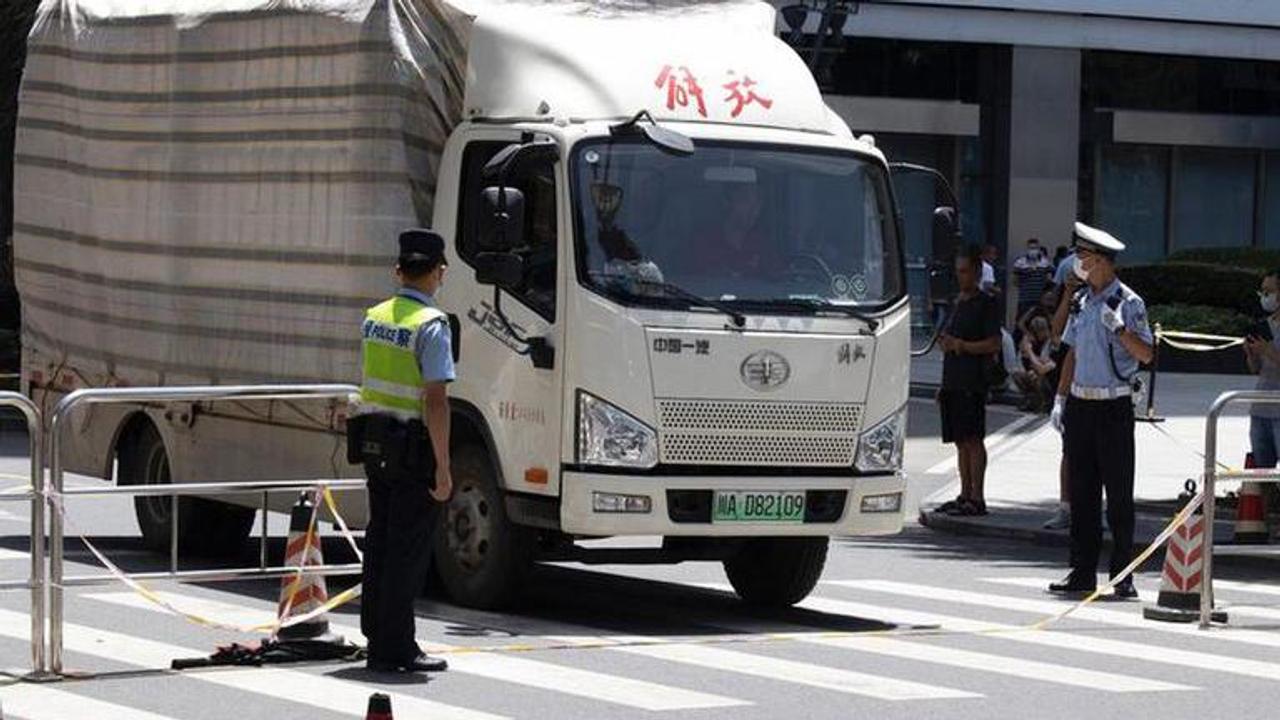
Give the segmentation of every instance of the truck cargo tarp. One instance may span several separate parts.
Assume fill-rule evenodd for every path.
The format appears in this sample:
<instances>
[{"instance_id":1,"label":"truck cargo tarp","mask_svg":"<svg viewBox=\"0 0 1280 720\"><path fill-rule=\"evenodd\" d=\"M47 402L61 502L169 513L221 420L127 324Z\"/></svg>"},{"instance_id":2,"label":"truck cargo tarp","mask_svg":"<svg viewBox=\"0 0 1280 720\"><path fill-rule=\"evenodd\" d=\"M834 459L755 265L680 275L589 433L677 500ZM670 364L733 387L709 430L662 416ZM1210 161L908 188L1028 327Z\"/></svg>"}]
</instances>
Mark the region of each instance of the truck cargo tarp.
<instances>
[{"instance_id":1,"label":"truck cargo tarp","mask_svg":"<svg viewBox=\"0 0 1280 720\"><path fill-rule=\"evenodd\" d=\"M45 1L30 37L30 59L21 89L16 161L15 265L24 311L24 367L47 378L74 374L77 385L344 380L359 378L356 334L361 310L389 291L398 230L430 222L435 177L444 142L461 112L468 17L454 6L434 0L343 2L169 2L184 15L166 14L162 3Z\"/></svg>"}]
</instances>

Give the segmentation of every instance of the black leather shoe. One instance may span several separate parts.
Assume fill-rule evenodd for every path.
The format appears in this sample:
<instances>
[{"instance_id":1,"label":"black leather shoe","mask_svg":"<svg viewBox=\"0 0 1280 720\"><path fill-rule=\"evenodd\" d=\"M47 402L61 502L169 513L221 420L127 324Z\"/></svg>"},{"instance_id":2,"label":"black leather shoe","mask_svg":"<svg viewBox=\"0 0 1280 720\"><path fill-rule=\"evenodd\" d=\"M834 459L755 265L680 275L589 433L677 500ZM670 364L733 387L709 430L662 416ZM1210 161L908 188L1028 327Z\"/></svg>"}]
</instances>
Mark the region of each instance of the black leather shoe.
<instances>
[{"instance_id":1,"label":"black leather shoe","mask_svg":"<svg viewBox=\"0 0 1280 720\"><path fill-rule=\"evenodd\" d=\"M1135 587L1131 578L1127 578L1114 586L1112 596L1115 600L1129 600L1138 598L1138 592Z\"/></svg>"},{"instance_id":2,"label":"black leather shoe","mask_svg":"<svg viewBox=\"0 0 1280 720\"><path fill-rule=\"evenodd\" d=\"M447 662L442 659L433 658L420 652L417 656L407 661L395 662L371 659L367 660L366 667L369 671L385 673L439 672L447 670L448 666Z\"/></svg>"},{"instance_id":3,"label":"black leather shoe","mask_svg":"<svg viewBox=\"0 0 1280 720\"><path fill-rule=\"evenodd\" d=\"M1050 584L1047 590L1051 593L1063 595L1072 595L1092 593L1096 590L1096 577L1089 577L1072 571L1064 580Z\"/></svg>"}]
</instances>

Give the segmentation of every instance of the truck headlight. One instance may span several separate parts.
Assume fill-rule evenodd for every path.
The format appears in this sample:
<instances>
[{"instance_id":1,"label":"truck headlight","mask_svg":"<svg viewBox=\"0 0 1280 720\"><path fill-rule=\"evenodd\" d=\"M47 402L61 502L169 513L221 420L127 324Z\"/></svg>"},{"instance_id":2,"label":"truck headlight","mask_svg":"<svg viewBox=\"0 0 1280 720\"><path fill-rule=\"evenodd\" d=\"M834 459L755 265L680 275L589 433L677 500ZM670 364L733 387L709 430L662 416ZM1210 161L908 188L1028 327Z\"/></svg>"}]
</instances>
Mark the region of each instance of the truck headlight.
<instances>
[{"instance_id":1,"label":"truck headlight","mask_svg":"<svg viewBox=\"0 0 1280 720\"><path fill-rule=\"evenodd\" d=\"M860 436L855 465L858 471L867 472L894 471L901 469L906 430L907 410L905 404L901 409L893 413L889 417Z\"/></svg>"},{"instance_id":2,"label":"truck headlight","mask_svg":"<svg viewBox=\"0 0 1280 720\"><path fill-rule=\"evenodd\" d=\"M581 464L620 467L650 468L657 464L657 443L655 431L631 415L611 404L586 392L579 391L577 419L578 424L577 443L577 459Z\"/></svg>"}]
</instances>

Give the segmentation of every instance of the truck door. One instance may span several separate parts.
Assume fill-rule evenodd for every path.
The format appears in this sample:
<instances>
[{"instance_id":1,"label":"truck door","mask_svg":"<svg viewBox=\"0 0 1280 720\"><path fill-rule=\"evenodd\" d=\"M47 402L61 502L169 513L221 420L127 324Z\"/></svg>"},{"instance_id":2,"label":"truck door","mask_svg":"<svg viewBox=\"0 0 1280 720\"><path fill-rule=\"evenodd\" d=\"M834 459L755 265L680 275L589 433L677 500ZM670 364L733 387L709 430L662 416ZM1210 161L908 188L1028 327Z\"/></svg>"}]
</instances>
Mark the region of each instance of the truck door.
<instances>
[{"instance_id":1,"label":"truck door","mask_svg":"<svg viewBox=\"0 0 1280 720\"><path fill-rule=\"evenodd\" d=\"M501 149L520 139L514 135L500 139L473 139L463 148L461 162L461 197L457 227L457 252L465 267L456 268L453 284L447 288L452 306L460 311L463 337L458 394L481 410L487 421L498 453L505 486L512 491L542 494L558 494L558 458L561 406L561 358L554 352L563 347L560 258L559 185L555 163L530 163L508 179L508 184L524 193L524 245L516 250L524 262L523 276L519 284L499 289L505 324L494 306L494 287L476 283L472 265L478 248L481 213L487 210L481 194L490 181L481 176L484 165ZM553 350L550 366L536 367L521 339L544 337Z\"/></svg>"}]
</instances>

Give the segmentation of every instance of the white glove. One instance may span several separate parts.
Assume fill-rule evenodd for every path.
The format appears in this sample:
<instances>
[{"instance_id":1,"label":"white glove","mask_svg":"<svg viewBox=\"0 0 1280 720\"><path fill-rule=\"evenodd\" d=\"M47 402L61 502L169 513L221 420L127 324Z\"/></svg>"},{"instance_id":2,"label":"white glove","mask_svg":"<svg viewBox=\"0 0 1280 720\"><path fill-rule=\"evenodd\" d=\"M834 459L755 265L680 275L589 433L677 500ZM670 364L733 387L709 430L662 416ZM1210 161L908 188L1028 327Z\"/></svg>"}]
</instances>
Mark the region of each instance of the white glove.
<instances>
[{"instance_id":1,"label":"white glove","mask_svg":"<svg viewBox=\"0 0 1280 720\"><path fill-rule=\"evenodd\" d=\"M1064 426L1063 421L1065 409L1066 397L1058 394L1055 398L1054 405L1050 417L1050 422L1053 428L1060 434L1064 432Z\"/></svg>"},{"instance_id":2,"label":"white glove","mask_svg":"<svg viewBox=\"0 0 1280 720\"><path fill-rule=\"evenodd\" d=\"M1120 307L1113 309L1109 307L1104 307L1102 311L1101 318L1104 325L1110 332L1115 333L1124 327L1124 322Z\"/></svg>"}]
</instances>

